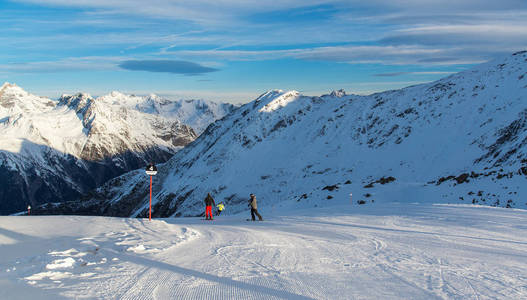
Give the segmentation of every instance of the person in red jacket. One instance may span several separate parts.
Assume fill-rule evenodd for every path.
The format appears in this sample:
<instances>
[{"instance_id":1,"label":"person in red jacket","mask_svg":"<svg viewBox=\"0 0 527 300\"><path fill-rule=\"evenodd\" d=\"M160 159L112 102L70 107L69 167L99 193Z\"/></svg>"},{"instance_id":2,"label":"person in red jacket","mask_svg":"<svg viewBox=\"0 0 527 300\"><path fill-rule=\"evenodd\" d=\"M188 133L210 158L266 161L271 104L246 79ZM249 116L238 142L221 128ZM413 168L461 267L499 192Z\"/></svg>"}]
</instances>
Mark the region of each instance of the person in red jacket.
<instances>
[{"instance_id":1,"label":"person in red jacket","mask_svg":"<svg viewBox=\"0 0 527 300\"><path fill-rule=\"evenodd\" d=\"M213 220L212 209L213 204L215 207L215 202L210 193L208 193L205 199L206 209L206 219L209 220Z\"/></svg>"}]
</instances>

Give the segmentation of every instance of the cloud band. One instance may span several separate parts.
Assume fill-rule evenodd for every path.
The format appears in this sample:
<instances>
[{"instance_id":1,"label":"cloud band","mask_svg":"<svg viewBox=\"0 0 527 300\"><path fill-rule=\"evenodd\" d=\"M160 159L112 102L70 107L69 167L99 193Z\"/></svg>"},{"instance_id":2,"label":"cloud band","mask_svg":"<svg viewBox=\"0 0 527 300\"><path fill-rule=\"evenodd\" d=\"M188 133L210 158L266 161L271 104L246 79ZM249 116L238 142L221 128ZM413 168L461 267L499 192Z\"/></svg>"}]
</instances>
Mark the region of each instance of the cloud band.
<instances>
[{"instance_id":1,"label":"cloud band","mask_svg":"<svg viewBox=\"0 0 527 300\"><path fill-rule=\"evenodd\" d=\"M187 61L175 60L128 60L120 63L118 65L120 68L133 71L138 71L159 72L179 74L188 75L199 75L212 72L218 71L219 69L212 68L208 67L195 63Z\"/></svg>"}]
</instances>

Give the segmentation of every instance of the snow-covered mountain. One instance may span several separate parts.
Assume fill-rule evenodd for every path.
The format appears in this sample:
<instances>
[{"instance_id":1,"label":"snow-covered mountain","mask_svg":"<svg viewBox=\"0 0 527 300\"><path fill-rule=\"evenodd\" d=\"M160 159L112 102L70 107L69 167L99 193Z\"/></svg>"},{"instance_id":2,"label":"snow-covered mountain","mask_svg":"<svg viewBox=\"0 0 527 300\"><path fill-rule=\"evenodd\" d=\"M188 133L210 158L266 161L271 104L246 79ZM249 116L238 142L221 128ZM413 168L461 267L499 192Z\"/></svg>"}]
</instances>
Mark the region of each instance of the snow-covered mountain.
<instances>
[{"instance_id":1,"label":"snow-covered mountain","mask_svg":"<svg viewBox=\"0 0 527 300\"><path fill-rule=\"evenodd\" d=\"M145 113L156 114L169 118L175 118L179 120L183 123L191 126L198 135L204 131L208 125L230 113L235 109L235 105L228 103L221 103L199 99L195 100L168 100L153 94L143 98L144 100L136 104L137 109Z\"/></svg>"},{"instance_id":2,"label":"snow-covered mountain","mask_svg":"<svg viewBox=\"0 0 527 300\"><path fill-rule=\"evenodd\" d=\"M347 95L340 91L318 97L304 96L294 91L270 91L209 126L200 137L158 168L159 172L154 181L153 216L185 216L202 214L204 197L209 191L218 201L224 201L230 214L246 209L249 193L255 193L264 216L278 206L296 206L311 207L346 202L361 203L396 201L475 203L501 206L526 207L527 144L527 52L523 51L434 82L366 96ZM108 182L83 202L84 208L98 214L144 216L148 208L148 180L143 170L136 170Z\"/></svg>"},{"instance_id":3,"label":"snow-covered mountain","mask_svg":"<svg viewBox=\"0 0 527 300\"><path fill-rule=\"evenodd\" d=\"M116 104L122 107L153 115L161 116L170 119L175 119L193 128L197 135L201 134L208 125L230 113L235 109L235 105L228 103L221 103L199 99L186 99L174 100L166 99L154 94L151 94L145 97L141 96L129 95L120 93L115 91L107 95L98 98L99 101Z\"/></svg>"},{"instance_id":4,"label":"snow-covered mountain","mask_svg":"<svg viewBox=\"0 0 527 300\"><path fill-rule=\"evenodd\" d=\"M2 186L0 193L0 214L23 210L29 204L36 205L44 203L71 200L103 183L109 179L128 171L142 167L149 161L164 162L185 145L197 138L193 125L200 131L204 123L211 122L229 112L233 106L217 104L203 101L170 101L153 95L146 97L131 96L115 92L95 99L87 94L63 95L58 101L32 95L13 84L5 83L0 90L0 179ZM188 117L184 120L180 120L179 115Z\"/></svg>"}]
</instances>

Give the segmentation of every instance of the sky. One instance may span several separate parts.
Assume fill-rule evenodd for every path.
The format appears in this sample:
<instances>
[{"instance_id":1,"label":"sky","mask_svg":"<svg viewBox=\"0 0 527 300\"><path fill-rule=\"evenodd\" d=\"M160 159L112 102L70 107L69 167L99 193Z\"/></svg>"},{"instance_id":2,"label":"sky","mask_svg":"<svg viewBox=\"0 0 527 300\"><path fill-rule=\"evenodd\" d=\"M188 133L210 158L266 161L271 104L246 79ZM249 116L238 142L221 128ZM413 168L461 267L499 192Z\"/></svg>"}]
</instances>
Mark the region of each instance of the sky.
<instances>
[{"instance_id":1,"label":"sky","mask_svg":"<svg viewBox=\"0 0 527 300\"><path fill-rule=\"evenodd\" d=\"M347 93L366 94L432 81L500 56L527 49L527 0L347 0L343 1L323 0L195 0L191 1L161 0L0 0L0 82L15 83L33 94L55 98L64 93L86 92L98 97L113 91L142 95L154 93L169 98L198 98L235 103L247 103L269 89L298 90L307 95L319 95L343 88Z\"/></svg>"}]
</instances>

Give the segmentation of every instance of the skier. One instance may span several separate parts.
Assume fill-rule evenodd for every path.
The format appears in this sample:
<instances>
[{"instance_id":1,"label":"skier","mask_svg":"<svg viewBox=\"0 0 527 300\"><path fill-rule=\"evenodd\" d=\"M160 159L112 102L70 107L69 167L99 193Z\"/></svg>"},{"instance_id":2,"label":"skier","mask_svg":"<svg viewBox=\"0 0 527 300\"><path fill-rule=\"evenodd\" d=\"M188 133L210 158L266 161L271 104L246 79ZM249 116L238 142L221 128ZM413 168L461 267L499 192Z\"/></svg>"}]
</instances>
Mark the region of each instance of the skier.
<instances>
[{"instance_id":1,"label":"skier","mask_svg":"<svg viewBox=\"0 0 527 300\"><path fill-rule=\"evenodd\" d=\"M220 202L217 206L218 210L217 215L218 217L224 209L225 206L224 206L223 202Z\"/></svg>"},{"instance_id":2,"label":"skier","mask_svg":"<svg viewBox=\"0 0 527 300\"><path fill-rule=\"evenodd\" d=\"M213 220L212 209L212 205L216 205L214 201L214 200L210 194L211 193L208 193L204 201L205 201L206 207L206 219L209 220Z\"/></svg>"},{"instance_id":3,"label":"skier","mask_svg":"<svg viewBox=\"0 0 527 300\"><path fill-rule=\"evenodd\" d=\"M255 214L258 216L259 220L259 221L263 221L262 216L258 213L257 208L257 201L254 194L250 193L249 207L251 207L251 213L252 221L255 221Z\"/></svg>"}]
</instances>

